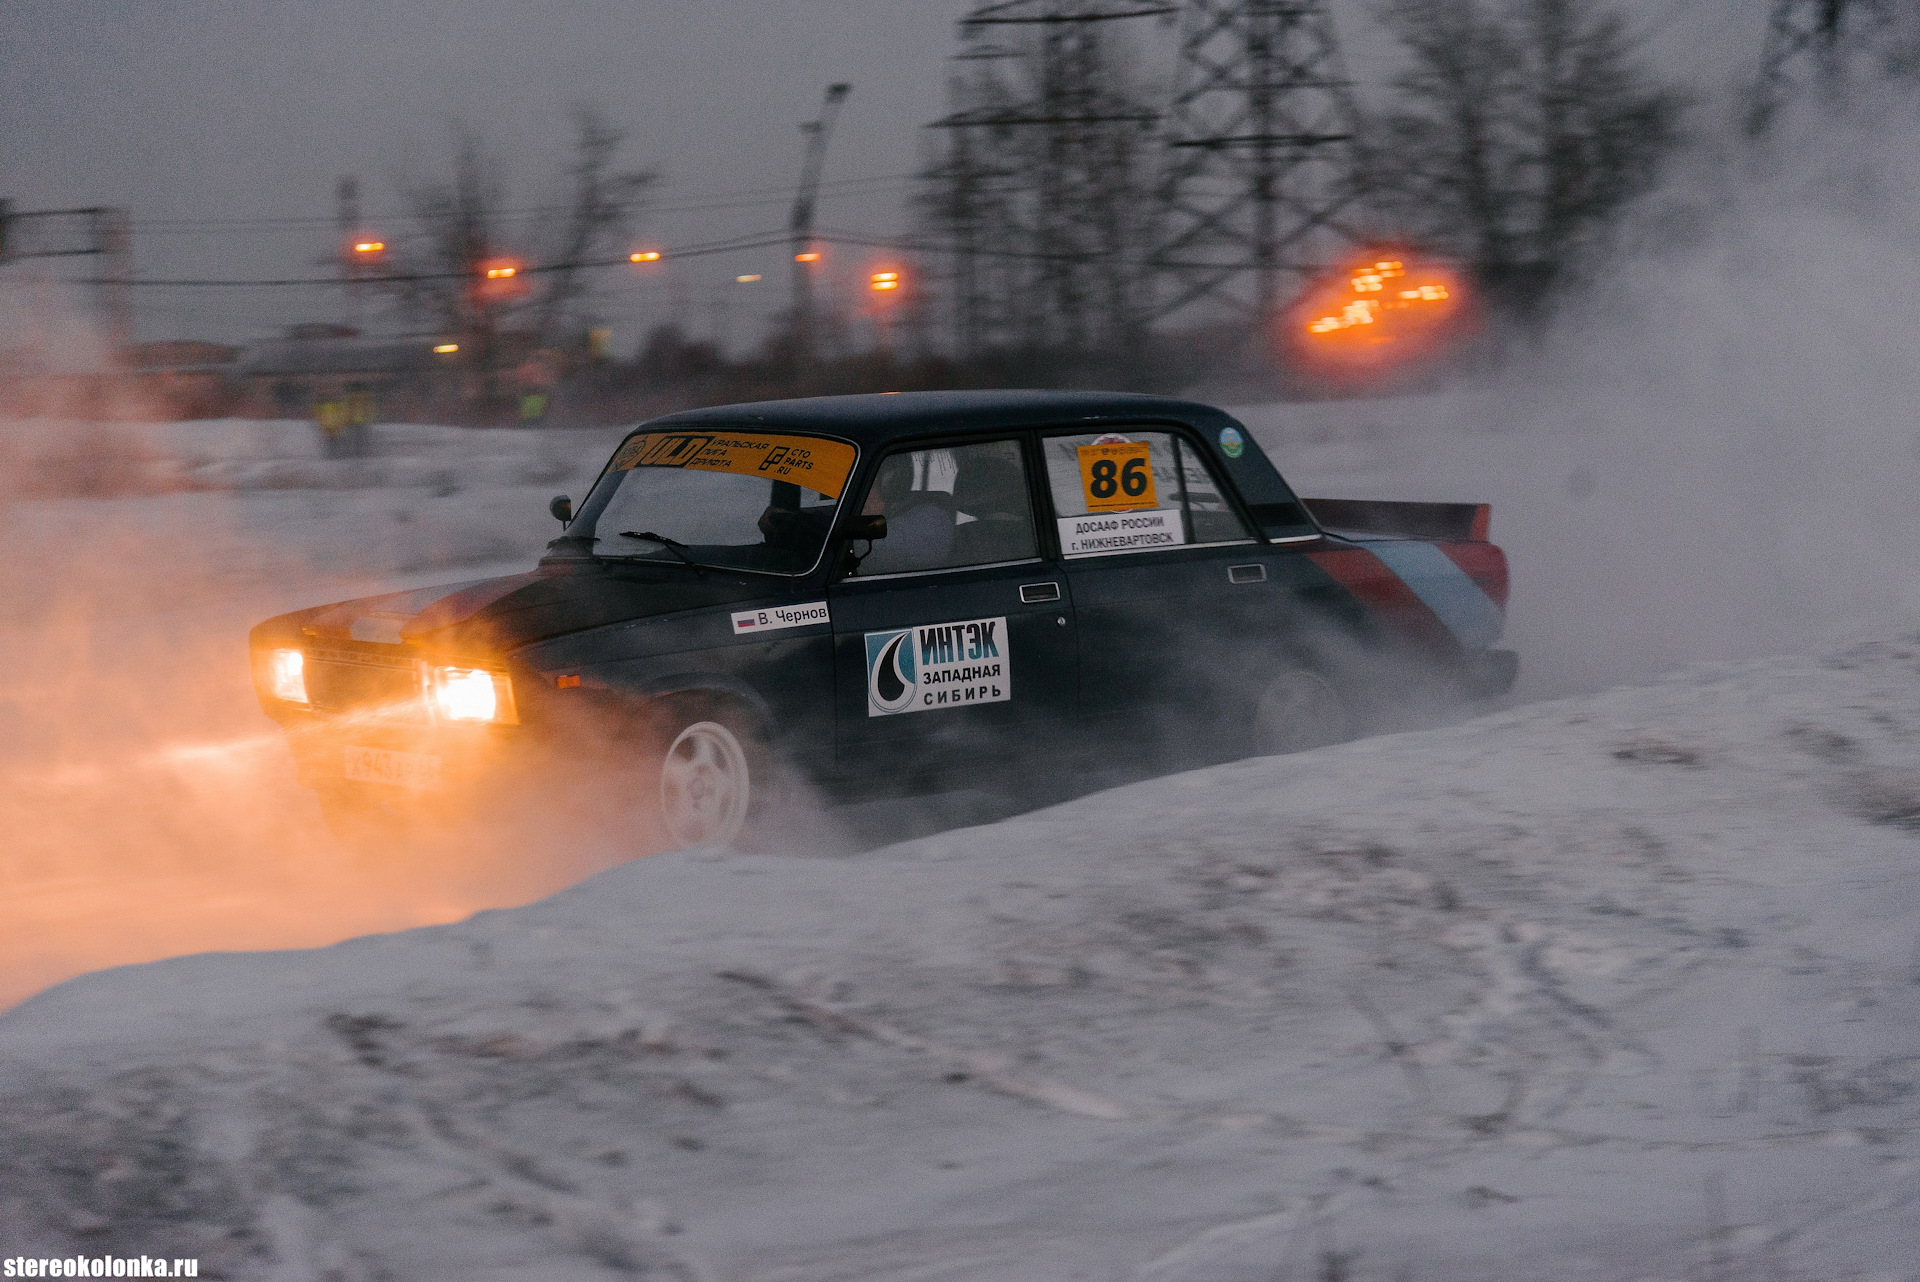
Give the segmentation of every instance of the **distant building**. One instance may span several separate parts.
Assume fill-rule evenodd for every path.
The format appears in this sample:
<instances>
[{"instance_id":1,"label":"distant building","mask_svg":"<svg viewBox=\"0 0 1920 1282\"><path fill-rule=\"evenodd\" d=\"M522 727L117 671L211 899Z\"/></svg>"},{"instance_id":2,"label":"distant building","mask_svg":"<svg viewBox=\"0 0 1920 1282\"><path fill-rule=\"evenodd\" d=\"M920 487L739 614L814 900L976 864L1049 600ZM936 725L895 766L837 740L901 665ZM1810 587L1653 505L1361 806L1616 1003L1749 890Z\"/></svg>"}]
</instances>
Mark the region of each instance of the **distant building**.
<instances>
[{"instance_id":1,"label":"distant building","mask_svg":"<svg viewBox=\"0 0 1920 1282\"><path fill-rule=\"evenodd\" d=\"M313 417L317 406L338 402L353 394L369 394L382 401L397 393L418 393L434 375L436 358L433 339L392 339L363 337L347 326L304 324L290 327L283 339L261 341L249 347L240 371L258 395L286 417Z\"/></svg>"},{"instance_id":2,"label":"distant building","mask_svg":"<svg viewBox=\"0 0 1920 1282\"><path fill-rule=\"evenodd\" d=\"M246 392L238 377L243 350L236 346L196 340L164 340L132 344L120 350L120 366L133 374L142 400L152 406L155 416L181 419L219 417L235 412Z\"/></svg>"}]
</instances>

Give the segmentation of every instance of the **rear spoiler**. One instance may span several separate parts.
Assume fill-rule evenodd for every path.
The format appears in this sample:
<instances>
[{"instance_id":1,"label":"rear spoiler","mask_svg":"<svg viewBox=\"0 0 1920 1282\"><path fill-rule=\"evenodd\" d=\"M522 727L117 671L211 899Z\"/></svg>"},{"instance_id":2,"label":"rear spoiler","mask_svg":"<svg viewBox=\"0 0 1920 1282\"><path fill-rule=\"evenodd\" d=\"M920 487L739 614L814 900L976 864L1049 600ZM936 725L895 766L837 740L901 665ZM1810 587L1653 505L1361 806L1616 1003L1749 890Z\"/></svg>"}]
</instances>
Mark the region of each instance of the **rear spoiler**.
<instances>
[{"instance_id":1,"label":"rear spoiler","mask_svg":"<svg viewBox=\"0 0 1920 1282\"><path fill-rule=\"evenodd\" d=\"M1489 533L1490 504L1441 503L1312 498L1300 499L1321 527L1338 531L1429 540L1487 542Z\"/></svg>"}]
</instances>

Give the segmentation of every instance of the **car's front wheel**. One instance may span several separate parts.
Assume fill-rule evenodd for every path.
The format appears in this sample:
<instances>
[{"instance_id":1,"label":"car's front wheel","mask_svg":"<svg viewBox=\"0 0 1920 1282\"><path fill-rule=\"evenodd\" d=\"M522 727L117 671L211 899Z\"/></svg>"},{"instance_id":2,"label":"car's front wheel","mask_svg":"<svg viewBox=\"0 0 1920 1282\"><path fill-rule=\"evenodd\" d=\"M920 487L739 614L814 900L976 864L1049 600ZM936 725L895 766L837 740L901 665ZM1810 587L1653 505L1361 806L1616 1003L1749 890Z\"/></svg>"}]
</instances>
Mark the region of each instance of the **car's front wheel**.
<instances>
[{"instance_id":1,"label":"car's front wheel","mask_svg":"<svg viewBox=\"0 0 1920 1282\"><path fill-rule=\"evenodd\" d=\"M1255 710L1255 731L1257 751L1264 755L1286 754L1334 744L1353 737L1355 730L1353 713L1339 689L1323 675L1308 668L1298 667L1284 671L1266 685Z\"/></svg>"},{"instance_id":2,"label":"car's front wheel","mask_svg":"<svg viewBox=\"0 0 1920 1282\"><path fill-rule=\"evenodd\" d=\"M667 835L676 847L734 844L745 828L753 808L755 780L753 755L739 733L723 719L700 719L681 724L662 755L659 776L660 815Z\"/></svg>"}]
</instances>

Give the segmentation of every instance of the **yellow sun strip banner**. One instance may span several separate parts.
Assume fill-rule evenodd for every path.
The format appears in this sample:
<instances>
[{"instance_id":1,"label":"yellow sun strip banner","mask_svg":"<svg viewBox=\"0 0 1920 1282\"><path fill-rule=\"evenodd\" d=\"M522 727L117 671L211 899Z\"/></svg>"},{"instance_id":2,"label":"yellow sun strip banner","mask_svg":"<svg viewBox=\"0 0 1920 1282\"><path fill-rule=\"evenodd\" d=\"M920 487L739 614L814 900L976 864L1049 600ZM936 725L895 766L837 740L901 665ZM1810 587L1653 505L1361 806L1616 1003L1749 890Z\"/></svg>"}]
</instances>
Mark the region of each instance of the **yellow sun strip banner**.
<instances>
[{"instance_id":1,"label":"yellow sun strip banner","mask_svg":"<svg viewBox=\"0 0 1920 1282\"><path fill-rule=\"evenodd\" d=\"M1150 442L1099 443L1078 447L1077 452L1087 511L1092 512L1158 508L1157 492L1150 457Z\"/></svg>"},{"instance_id":2,"label":"yellow sun strip banner","mask_svg":"<svg viewBox=\"0 0 1920 1282\"><path fill-rule=\"evenodd\" d=\"M828 498L838 498L855 462L856 448L846 443L808 436L729 433L644 433L627 439L611 462L612 471L643 467L679 468L762 477L801 485Z\"/></svg>"}]
</instances>

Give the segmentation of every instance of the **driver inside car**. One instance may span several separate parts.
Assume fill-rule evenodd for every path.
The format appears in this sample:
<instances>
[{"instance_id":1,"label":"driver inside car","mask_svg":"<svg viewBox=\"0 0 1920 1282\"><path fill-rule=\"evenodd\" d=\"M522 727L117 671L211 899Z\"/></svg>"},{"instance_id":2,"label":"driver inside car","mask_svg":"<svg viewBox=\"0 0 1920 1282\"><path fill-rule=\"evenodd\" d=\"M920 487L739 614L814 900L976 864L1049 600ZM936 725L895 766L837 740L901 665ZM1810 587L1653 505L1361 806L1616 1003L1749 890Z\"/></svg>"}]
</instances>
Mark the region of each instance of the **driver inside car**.
<instances>
[{"instance_id":1,"label":"driver inside car","mask_svg":"<svg viewBox=\"0 0 1920 1282\"><path fill-rule=\"evenodd\" d=\"M865 515L884 515L888 521L885 539L874 543L871 552L859 563L858 573L863 576L934 568L949 563L956 525L952 494L938 489L913 489L917 454L897 454L882 462L862 510Z\"/></svg>"},{"instance_id":2,"label":"driver inside car","mask_svg":"<svg viewBox=\"0 0 1920 1282\"><path fill-rule=\"evenodd\" d=\"M790 482L773 481L770 502L758 519L757 526L768 547L784 552L803 554L824 538L833 510L829 504L803 510L801 487Z\"/></svg>"}]
</instances>

